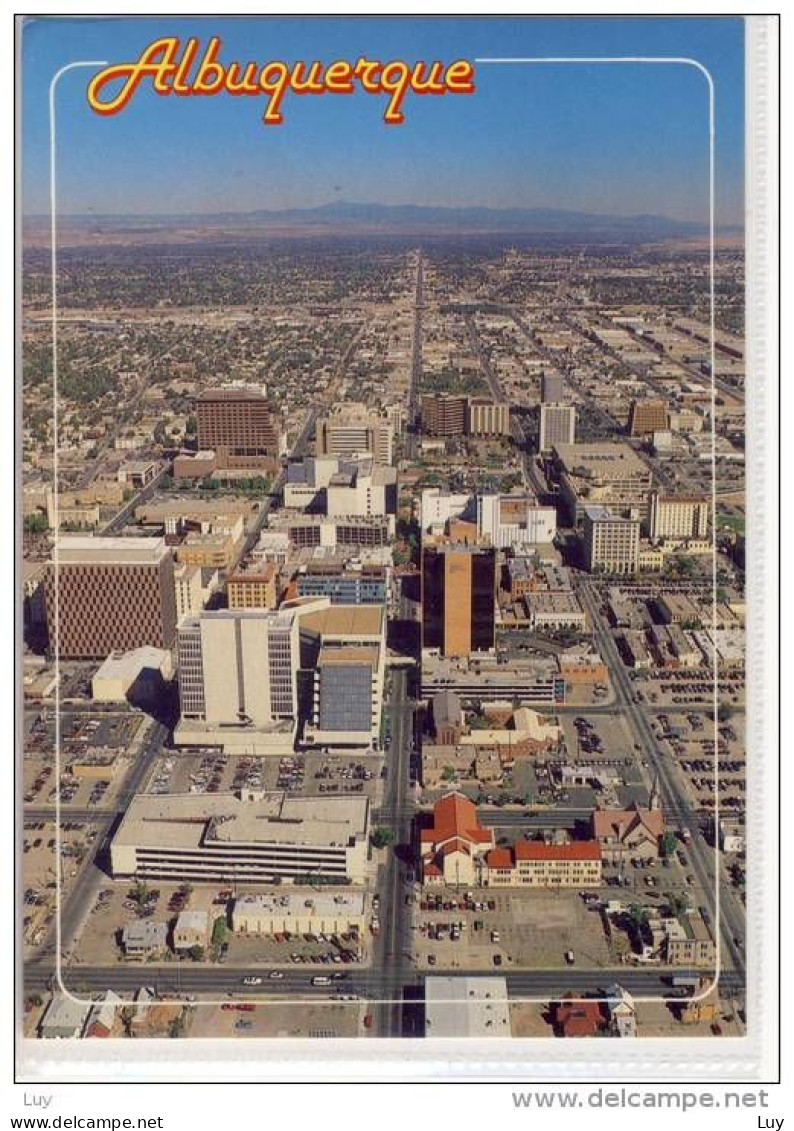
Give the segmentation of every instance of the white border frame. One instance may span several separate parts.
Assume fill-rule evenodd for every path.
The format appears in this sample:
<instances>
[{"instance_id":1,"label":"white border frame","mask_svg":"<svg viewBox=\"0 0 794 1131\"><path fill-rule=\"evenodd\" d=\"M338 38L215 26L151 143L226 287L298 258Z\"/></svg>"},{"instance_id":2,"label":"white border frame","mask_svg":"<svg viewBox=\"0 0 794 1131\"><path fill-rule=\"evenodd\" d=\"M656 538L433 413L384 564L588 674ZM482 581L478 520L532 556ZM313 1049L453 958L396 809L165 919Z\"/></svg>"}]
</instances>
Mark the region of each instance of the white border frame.
<instances>
[{"instance_id":1,"label":"white border frame","mask_svg":"<svg viewBox=\"0 0 794 1131\"><path fill-rule=\"evenodd\" d=\"M636 1069L631 1075L644 1079L657 1078L660 1069L665 1077L676 1064L688 1074L694 1071L702 1071L719 1069L718 1076L722 1078L734 1079L737 1071L741 1074L747 1071L748 1065L746 1058L741 1058L728 1065L724 1056L718 1050L724 1050L727 1043L734 1049L737 1045L745 1046L748 1042L747 1038L735 1040L705 1043L719 1045L713 1051L717 1056L718 1064L711 1064L712 1056L706 1056L699 1063L686 1056L681 1046L703 1046L703 1041L672 1038L661 1043L643 1038L641 1048L644 1060L638 1064L636 1056L632 1056L629 1063ZM759 335L771 353L775 353L773 343L769 343L768 334L771 327L762 323L760 327L756 321L751 322L762 311L766 309L764 300L768 298L768 292L764 293L763 300L758 301L758 286L760 282L768 289L774 278L774 264L769 263L769 227L767 223L766 232L762 232L760 242L766 237L766 244L761 248L750 239L751 234L748 229L746 245L748 268L748 324L747 328L748 356L752 353L754 361L754 371L758 366L758 371L754 373L754 380L763 372L763 391L767 403L774 392L774 372L770 370L770 357L768 352L766 358L758 350L752 351L751 342L758 344ZM714 294L713 273L714 251L714 217L713 213L714 191L714 98L713 83L707 70L697 60L686 58L620 57L609 58L564 57L554 58L518 58L514 59L500 58L479 58L474 60L479 64L540 63L669 63L692 65L703 72L709 85L710 99L710 198L711 206L710 229L711 293L711 321L712 339L711 343L712 399L712 421L716 387L714 383L715 370L714 357ZM770 70L774 71L772 52L777 30L773 20L758 17L745 21L745 33L747 41L746 57L747 61L746 80L748 95L748 105L759 98L759 87L764 78L768 84L771 76L774 87L775 74L770 75ZM768 221L774 221L774 210L773 187L768 180L763 184L763 171L760 175L761 182L759 186L759 163L768 174L770 153L763 145L759 148L757 144L757 135L751 131L757 127L760 120L769 130L769 114L775 107L768 104L769 93L766 89L760 95L761 115L748 115L747 132L747 164L749 189L750 173L754 174L756 186L765 190L765 208L759 214L757 201L754 216L765 215ZM52 216L53 296L53 361L54 399L57 399L57 359L55 354L57 337L56 318L57 286L56 270L57 264L57 252L55 214L55 203L56 191L54 166L55 144L55 133L53 128L51 140L51 189L53 208ZM508 1041L489 1041L487 1051L495 1053L495 1060L505 1070L514 1065L526 1071L526 1066L521 1065L514 1059L521 1046L549 1045L547 1040L527 1041L520 1039L512 1039ZM537 1061L543 1061L546 1069L555 1065L563 1071L566 1076L572 1077L573 1059L584 1068L588 1064L601 1070L607 1067L618 1067L621 1058L615 1055L618 1050L610 1047L610 1063L606 1064L601 1058L575 1058L570 1055L574 1050L566 1042L566 1055L564 1065L552 1059L537 1055ZM383 1055L388 1054L392 1046L403 1054L408 1051L406 1047L409 1042L402 1040L394 1041L381 1039L371 1043L377 1046L374 1058L381 1070L384 1066ZM316 1042L290 1041L289 1048L298 1052L300 1046L307 1046L308 1059L312 1069L316 1071L318 1059L331 1064L332 1058L317 1056L326 1046L323 1042L319 1049ZM469 1056L464 1054L471 1052L471 1042L464 1040L460 1042L450 1042L452 1049L456 1049L458 1054L450 1057L451 1062L467 1064L471 1070L475 1068ZM768 413L754 410L752 420L748 419L747 439L754 449L758 436L756 429L759 424L762 431ZM54 91L57 81L63 73L78 66L102 66L102 62L82 61L68 65L60 70L53 79L50 90L50 98L51 110L54 106ZM666 1057L659 1058L653 1055L653 1046L658 1044L669 1050L671 1044L675 1044L677 1053L681 1049L682 1061L675 1061ZM286 1072L284 1067L295 1065L295 1058L289 1057L286 1063L277 1056L272 1060L268 1057L269 1064L273 1068L279 1067L278 1078L293 1078L293 1071ZM432 1055L444 1042L432 1042L421 1041L409 1043L422 1045L422 1053L428 1053L419 1058L420 1062L432 1059ZM214 1048L213 1062L230 1059L217 1053L233 1051L224 1047L229 1045L228 1041L201 1042L203 1047L210 1043ZM266 1046L274 1044L281 1057L288 1053L281 1042L257 1041L256 1061L260 1062ZM361 1053L365 1051L361 1046L369 1044L358 1039L350 1041L338 1042L338 1046L344 1046L346 1055L352 1052ZM453 1064L448 1061L442 1074L431 1071L429 1075L425 1072L419 1073L419 1078L450 1078L449 1070ZM716 491L714 430L712 427L712 498L713 504ZM715 908L716 922L720 921L718 870L715 874ZM493 1077L493 1064L489 1056L484 1058L480 1066L488 1077ZM59 709L58 696L56 692L56 758L59 758ZM60 980L60 916L58 916L57 936L58 940L57 958L58 976L62 988L68 993ZM56 451L54 471L57 486L57 410L55 410L56 421L55 430L55 438ZM399 1068L405 1061L405 1057L401 1056L394 1077L404 1077L404 1072ZM756 678L753 685L758 684L762 676L761 665L752 671ZM128 1071L123 1074L122 1078L134 1079L137 1075L133 1070L130 1062ZM345 1055L345 1064L350 1064L351 1060L370 1060L370 1057L360 1057ZM59 803L56 802L57 835L60 835L60 822ZM715 705L717 696L718 676L716 665L714 665ZM145 1044L151 1049L153 1055L164 1050L151 1048L161 1042L149 1042ZM753 260L755 271L751 273L750 264L750 256L753 249L758 253ZM715 740L715 775L718 775L718 747ZM190 1058L191 1066L197 1061L196 1050L192 1046ZM755 294L756 298L755 308L750 307L749 293ZM757 461L763 448L753 451L753 459ZM130 1042L119 1042L125 1051L130 1049ZM184 1074L184 1066L182 1058L175 1058L174 1065L180 1063ZM205 1078L206 1066L198 1071L199 1078ZM718 794L715 790L715 812L718 812ZM763 666L768 673L770 667L767 656ZM174 1051L173 1042L164 1042L167 1048ZM713 604L716 615L716 586L714 586L714 599ZM752 233L758 242L758 225ZM750 970L748 970L748 999L750 991ZM109 1053L108 1042L103 1042L104 1050ZM713 557L714 573L716 570L716 552ZM715 977L719 973L719 951ZM540 1049L532 1046L532 1053L540 1053ZM57 626L57 582L56 584L56 622ZM768 795L760 800L768 803L770 799ZM760 735L762 746L758 748L763 752L763 734ZM660 1000L656 997L649 999L639 998L635 1000ZM41 1042L34 1042L41 1053ZM766 636L767 654L770 637ZM483 1054L485 1050L478 1046L478 1053ZM153 1066L150 1062L150 1067L160 1066L160 1059ZM768 613L767 607L763 606L761 612ZM753 733L759 735L758 724ZM716 709L715 711L715 732L717 728ZM86 1051L84 1041L81 1045L81 1050ZM545 1071L541 1078L550 1078ZM520 999L510 1000L545 1000L547 999ZM302 1070L299 1069L296 1078L300 1078ZM46 1059L35 1056L35 1061ZM134 1059L126 1056L124 1062ZM716 517L716 506L713 506L713 512ZM769 832L768 821L764 828ZM750 927L750 920L748 914L748 932ZM40 1072L36 1072L35 1076L41 1078ZM56 552L56 576L57 574L57 550ZM361 1078L365 1078L369 1074L365 1072ZM750 745L748 732L748 755ZM759 582L754 578L754 587ZM249 1061L250 1057L245 1057L243 1061ZM748 635L748 656L750 641ZM460 1045L464 1046L462 1050L456 1047ZM702 1053L704 1049L699 1047L698 1051ZM146 1078L156 1079L157 1075ZM139 1057L135 1055L134 1060L138 1061ZM260 1073L255 1078L262 1078ZM649 1059L644 1058L647 1052ZM105 1064L108 1058L103 1057ZM56 653L56 668L58 658ZM748 677L748 692L750 682ZM724 1076L727 1068L728 1075ZM748 709L750 704L748 695ZM591 1044L590 1051L594 1051ZM750 405L749 399L745 402ZM774 671L774 662L771 666ZM754 386L754 399L756 395Z\"/></svg>"}]
</instances>

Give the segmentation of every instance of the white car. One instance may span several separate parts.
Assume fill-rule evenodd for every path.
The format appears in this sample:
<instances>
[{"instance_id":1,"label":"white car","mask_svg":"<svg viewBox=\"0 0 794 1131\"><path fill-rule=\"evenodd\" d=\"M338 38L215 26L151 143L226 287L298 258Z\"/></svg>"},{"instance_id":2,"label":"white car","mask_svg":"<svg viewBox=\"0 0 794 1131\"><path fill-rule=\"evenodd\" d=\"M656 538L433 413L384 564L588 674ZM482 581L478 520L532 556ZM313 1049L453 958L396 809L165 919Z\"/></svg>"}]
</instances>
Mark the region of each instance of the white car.
<instances>
[{"instance_id":1,"label":"white car","mask_svg":"<svg viewBox=\"0 0 794 1131\"><path fill-rule=\"evenodd\" d=\"M274 970L269 973L269 979L274 980L279 980L283 979L284 975L282 971Z\"/></svg>"},{"instance_id":2,"label":"white car","mask_svg":"<svg viewBox=\"0 0 794 1131\"><path fill-rule=\"evenodd\" d=\"M262 984L263 979L258 976L248 976L243 979L243 984L247 986L258 986Z\"/></svg>"}]
</instances>

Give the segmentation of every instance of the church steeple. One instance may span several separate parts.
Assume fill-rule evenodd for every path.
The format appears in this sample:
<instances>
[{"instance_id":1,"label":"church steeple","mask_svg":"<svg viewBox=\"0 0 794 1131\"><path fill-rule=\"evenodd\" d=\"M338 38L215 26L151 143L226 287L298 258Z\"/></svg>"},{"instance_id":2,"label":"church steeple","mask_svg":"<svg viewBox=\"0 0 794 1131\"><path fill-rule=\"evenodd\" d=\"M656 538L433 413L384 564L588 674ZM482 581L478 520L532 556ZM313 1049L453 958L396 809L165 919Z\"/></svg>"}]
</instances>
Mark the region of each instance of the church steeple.
<instances>
[{"instance_id":1,"label":"church steeple","mask_svg":"<svg viewBox=\"0 0 794 1131\"><path fill-rule=\"evenodd\" d=\"M658 771L654 776L650 793L649 798L648 806L650 810L661 810L661 796L659 782Z\"/></svg>"}]
</instances>

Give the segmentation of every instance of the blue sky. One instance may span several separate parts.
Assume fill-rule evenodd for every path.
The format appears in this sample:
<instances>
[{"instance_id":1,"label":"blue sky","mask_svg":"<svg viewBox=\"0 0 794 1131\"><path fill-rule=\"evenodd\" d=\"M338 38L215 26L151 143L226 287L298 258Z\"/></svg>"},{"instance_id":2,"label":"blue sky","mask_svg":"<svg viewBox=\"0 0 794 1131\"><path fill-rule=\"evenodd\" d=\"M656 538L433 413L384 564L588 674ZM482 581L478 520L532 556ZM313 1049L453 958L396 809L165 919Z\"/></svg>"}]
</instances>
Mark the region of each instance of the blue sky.
<instances>
[{"instance_id":1,"label":"blue sky","mask_svg":"<svg viewBox=\"0 0 794 1131\"><path fill-rule=\"evenodd\" d=\"M703 74L688 66L478 65L474 96L406 97L404 126L384 126L385 99L369 95L285 98L283 126L263 126L264 98L163 98L144 83L123 113L105 118L92 113L84 94L93 70L71 72L61 80L57 95L59 204L60 213L163 213L313 206L335 200L446 205L559 207L618 215L652 213L704 221L708 215L707 87ZM221 61L318 60L369 58L450 61L481 56L688 56L710 69L716 85L717 218L722 224L743 222L744 97L743 26L739 17L708 19L424 19L213 18L32 18L23 29L23 201L25 213L47 212L49 165L48 86L57 68L80 59L132 62L148 42L162 35L222 37Z\"/></svg>"}]
</instances>

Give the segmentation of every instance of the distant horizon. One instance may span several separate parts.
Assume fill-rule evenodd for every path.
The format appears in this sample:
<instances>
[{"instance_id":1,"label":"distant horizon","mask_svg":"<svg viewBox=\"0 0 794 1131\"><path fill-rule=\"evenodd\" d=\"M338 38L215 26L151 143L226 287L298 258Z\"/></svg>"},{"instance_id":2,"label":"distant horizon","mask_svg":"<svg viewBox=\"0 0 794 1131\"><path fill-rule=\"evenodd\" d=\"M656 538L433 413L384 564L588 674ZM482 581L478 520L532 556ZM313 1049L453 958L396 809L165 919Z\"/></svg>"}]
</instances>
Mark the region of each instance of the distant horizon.
<instances>
[{"instance_id":1,"label":"distant horizon","mask_svg":"<svg viewBox=\"0 0 794 1131\"><path fill-rule=\"evenodd\" d=\"M560 216L584 216L609 220L657 220L685 227L708 227L710 219L682 219L664 213L642 212L610 212L598 210L587 210L541 205L507 205L501 206L474 202L463 204L430 204L413 201L397 203L374 200L351 200L344 198L336 200L330 199L314 205L300 205L269 208L264 206L230 207L222 210L136 211L102 212L96 211L74 212L59 211L58 218L72 220L101 220L150 219L166 220L186 218L196 219L229 216L252 217L259 215L285 215L297 213L310 213L339 208L365 208L389 210L443 211L451 213L480 212L501 215L513 213L544 214ZM51 220L50 211L23 212L23 220ZM741 221L715 223L715 228L743 230L745 225L743 216Z\"/></svg>"}]
</instances>

